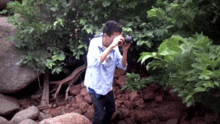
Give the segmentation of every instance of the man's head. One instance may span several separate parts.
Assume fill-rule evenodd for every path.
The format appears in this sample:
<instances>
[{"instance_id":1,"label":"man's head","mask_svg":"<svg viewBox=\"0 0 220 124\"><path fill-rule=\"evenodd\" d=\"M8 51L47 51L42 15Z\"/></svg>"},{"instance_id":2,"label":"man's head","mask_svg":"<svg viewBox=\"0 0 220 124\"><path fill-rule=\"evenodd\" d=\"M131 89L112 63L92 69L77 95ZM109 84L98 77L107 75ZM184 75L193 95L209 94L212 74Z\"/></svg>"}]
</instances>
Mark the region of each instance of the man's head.
<instances>
[{"instance_id":1,"label":"man's head","mask_svg":"<svg viewBox=\"0 0 220 124\"><path fill-rule=\"evenodd\" d=\"M121 35L122 31L122 26L120 24L113 20L109 20L111 21L107 21L103 30L104 40L104 46L108 47L112 42L114 38L118 36L119 35Z\"/></svg>"}]
</instances>

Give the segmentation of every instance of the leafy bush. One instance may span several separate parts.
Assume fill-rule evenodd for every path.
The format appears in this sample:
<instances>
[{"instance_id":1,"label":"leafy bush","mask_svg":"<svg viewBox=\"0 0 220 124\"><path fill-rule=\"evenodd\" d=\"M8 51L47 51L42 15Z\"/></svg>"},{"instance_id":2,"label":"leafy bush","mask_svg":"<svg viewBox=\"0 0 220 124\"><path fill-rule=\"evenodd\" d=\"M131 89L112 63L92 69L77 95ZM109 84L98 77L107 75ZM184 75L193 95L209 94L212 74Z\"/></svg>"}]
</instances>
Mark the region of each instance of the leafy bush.
<instances>
[{"instance_id":1,"label":"leafy bush","mask_svg":"<svg viewBox=\"0 0 220 124\"><path fill-rule=\"evenodd\" d=\"M136 1L114 0L90 0L82 1L78 0L74 1L66 0L56 0L52 1L40 0L23 0L22 4L18 2L13 2L8 6L11 12L16 13L16 15L9 17L9 22L16 26L17 31L16 35L12 39L17 45L18 50L21 52L22 58L20 63L39 70L42 72L47 68L51 69L55 73L63 72L64 61L73 55L78 60L83 53L82 49L87 49L83 37L88 34L96 35L100 35L103 24L108 20L113 19L120 22L123 25L124 33L133 36L136 42L131 48L131 55L128 59L131 61L136 62L140 53L145 50L150 51L157 48L166 35L170 26L164 25L155 21L150 21L147 17L147 12L156 1L153 2L149 0L142 1L140 0ZM75 36L75 29L78 29L80 32L78 37Z\"/></svg>"},{"instance_id":2,"label":"leafy bush","mask_svg":"<svg viewBox=\"0 0 220 124\"><path fill-rule=\"evenodd\" d=\"M127 90L131 89L133 91L138 91L142 89L144 87L146 87L147 82L145 77L145 79L141 79L140 75L139 74L131 73L126 73L127 76L126 81L126 86L123 87L122 90Z\"/></svg>"},{"instance_id":3,"label":"leafy bush","mask_svg":"<svg viewBox=\"0 0 220 124\"><path fill-rule=\"evenodd\" d=\"M19 63L38 70L44 72L45 68L48 68L52 70L52 73L58 73L62 71L65 64L64 60L68 59L69 56L73 56L78 60L83 53L83 49L87 47L80 36L76 37L75 29L79 29L78 24L73 20L77 20L77 11L78 7L81 3L79 1L59 0L47 1L49 0L23 0L22 3L17 2L17 1L9 3L8 8L10 12L17 13L12 16L8 17L10 23L14 25L17 30L16 35L10 39L16 43L16 48L20 51L22 60Z\"/></svg>"},{"instance_id":4,"label":"leafy bush","mask_svg":"<svg viewBox=\"0 0 220 124\"><path fill-rule=\"evenodd\" d=\"M175 35L170 38L165 40L159 47L157 52L146 52L142 53L142 55L139 60L143 63L146 59L152 58L156 59L149 65L148 70L155 70L160 73L156 76L164 76L168 78L159 78L165 82L165 86L172 85L173 87L173 92L177 92L179 97L181 97L184 103L188 106L194 105L196 101L197 102L204 102L201 99L201 95L207 94L211 95L215 100L220 98L219 92L220 84L220 69L219 71L220 65L220 46L216 45L212 45L212 41L207 37L202 34L195 34L193 37L185 38ZM150 78L154 79L154 75ZM157 83L157 80L152 80ZM210 101L205 101L206 102Z\"/></svg>"},{"instance_id":5,"label":"leafy bush","mask_svg":"<svg viewBox=\"0 0 220 124\"><path fill-rule=\"evenodd\" d=\"M201 33L202 32L207 36L214 40L218 40L219 38L220 31L218 30L220 19L219 17L220 13L220 8L216 5L220 5L220 1L218 0L157 0L157 4L154 6L148 12L147 11L149 20L154 21L156 20L158 22L168 26L172 26L173 27L168 30L167 34L171 34L172 35L174 34L179 35L185 37L189 37L196 33L197 32ZM215 45L220 43L214 41Z\"/></svg>"},{"instance_id":6,"label":"leafy bush","mask_svg":"<svg viewBox=\"0 0 220 124\"><path fill-rule=\"evenodd\" d=\"M102 32L102 28L104 24L107 20L115 20L121 23L123 27L124 34L133 36L134 37L135 43L130 47L129 61L133 61L136 63L139 54L144 51L149 51L156 50L156 49L162 41L162 39L167 38L167 33L168 31L171 27L157 21L156 20L152 21L148 19L148 16L147 11L151 9L152 6L156 4L156 1L148 0L138 0L134 1L122 0L88 0L88 2L83 3L80 7L79 18L78 23L80 23L83 28L83 30L87 31L89 33L95 34L99 34ZM170 36L169 34L168 37Z\"/></svg>"}]
</instances>

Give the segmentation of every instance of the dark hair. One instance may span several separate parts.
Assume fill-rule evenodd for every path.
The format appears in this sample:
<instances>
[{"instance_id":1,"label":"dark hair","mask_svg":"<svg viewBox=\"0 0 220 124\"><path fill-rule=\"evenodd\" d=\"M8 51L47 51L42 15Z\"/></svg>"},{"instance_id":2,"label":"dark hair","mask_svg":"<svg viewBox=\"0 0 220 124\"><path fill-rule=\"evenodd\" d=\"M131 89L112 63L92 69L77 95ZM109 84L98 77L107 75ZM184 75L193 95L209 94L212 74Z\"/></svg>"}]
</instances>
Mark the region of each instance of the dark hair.
<instances>
[{"instance_id":1,"label":"dark hair","mask_svg":"<svg viewBox=\"0 0 220 124\"><path fill-rule=\"evenodd\" d=\"M113 20L108 20L110 21L107 21L103 30L103 34L106 33L109 37L115 32L120 32L121 34L122 30L122 26L120 24Z\"/></svg>"}]
</instances>

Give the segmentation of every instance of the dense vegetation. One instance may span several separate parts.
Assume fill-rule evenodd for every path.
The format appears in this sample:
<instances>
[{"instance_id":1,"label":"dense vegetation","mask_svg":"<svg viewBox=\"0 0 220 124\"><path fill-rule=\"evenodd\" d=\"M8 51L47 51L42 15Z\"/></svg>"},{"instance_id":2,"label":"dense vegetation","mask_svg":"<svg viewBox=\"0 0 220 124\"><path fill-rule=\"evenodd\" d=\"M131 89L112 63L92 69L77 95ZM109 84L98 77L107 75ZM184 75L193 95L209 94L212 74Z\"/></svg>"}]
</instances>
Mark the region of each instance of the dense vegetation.
<instances>
[{"instance_id":1,"label":"dense vegetation","mask_svg":"<svg viewBox=\"0 0 220 124\"><path fill-rule=\"evenodd\" d=\"M138 0L134 1L126 0L77 0L73 1L67 0L56 0L52 1L44 0L23 0L22 4L15 2L10 3L8 7L10 11L17 14L9 17L9 22L16 26L17 34L11 39L17 44L17 48L21 53L22 60L20 63L36 69L44 73L45 68L50 69L52 73L59 73L65 71L65 66L68 62L69 58L73 57L82 60L83 50L87 48L85 38L86 35L100 34L104 23L108 20L112 19L120 22L123 26L124 33L133 36L135 41L130 50L128 61L137 63L138 62L143 64L151 75L148 79L142 79L141 74L128 73L127 86L123 89L128 89L139 90L148 83L153 82L165 87L169 85L173 86L174 90L183 100L189 106L193 105L198 101L216 110L216 113L220 112L218 105L209 106L220 98L219 92L220 82L219 61L220 49L218 40L220 36L219 24L220 6L220 1L216 0Z\"/></svg>"}]
</instances>

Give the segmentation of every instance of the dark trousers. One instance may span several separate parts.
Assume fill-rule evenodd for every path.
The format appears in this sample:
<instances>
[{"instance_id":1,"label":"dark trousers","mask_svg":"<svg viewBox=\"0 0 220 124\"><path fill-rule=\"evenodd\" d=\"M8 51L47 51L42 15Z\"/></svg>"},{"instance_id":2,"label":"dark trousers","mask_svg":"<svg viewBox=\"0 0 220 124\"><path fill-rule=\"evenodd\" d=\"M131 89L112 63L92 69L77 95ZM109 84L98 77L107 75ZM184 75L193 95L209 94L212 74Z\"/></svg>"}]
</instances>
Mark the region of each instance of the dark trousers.
<instances>
[{"instance_id":1,"label":"dark trousers","mask_svg":"<svg viewBox=\"0 0 220 124\"><path fill-rule=\"evenodd\" d=\"M111 91L105 95L98 95L95 93L89 93L91 97L93 105L94 105L95 112L94 115L95 115L93 119L93 124L110 124L111 118L113 114L115 111L115 103L113 91Z\"/></svg>"}]
</instances>

